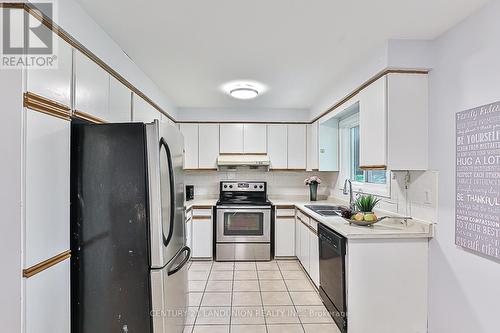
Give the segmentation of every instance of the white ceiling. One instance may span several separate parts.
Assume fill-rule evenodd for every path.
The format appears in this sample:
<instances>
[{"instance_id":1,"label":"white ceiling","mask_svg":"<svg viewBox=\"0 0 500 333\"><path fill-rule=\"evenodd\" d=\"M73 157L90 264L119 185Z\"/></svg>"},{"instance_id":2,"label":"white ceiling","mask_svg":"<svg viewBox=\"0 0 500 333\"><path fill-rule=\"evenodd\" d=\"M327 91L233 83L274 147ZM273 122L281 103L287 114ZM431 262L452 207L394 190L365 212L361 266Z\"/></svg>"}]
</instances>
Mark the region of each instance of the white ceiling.
<instances>
[{"instance_id":1,"label":"white ceiling","mask_svg":"<svg viewBox=\"0 0 500 333\"><path fill-rule=\"evenodd\" d=\"M419 39L433 39L483 5L487 0L249 0L164 0L160 1L146 0L77 0L84 8L165 93L180 108L310 108L335 82L344 69L351 67L386 40L392 38ZM221 92L220 87L224 82L245 79L258 81L268 86L268 92L251 101L235 100Z\"/></svg>"}]
</instances>

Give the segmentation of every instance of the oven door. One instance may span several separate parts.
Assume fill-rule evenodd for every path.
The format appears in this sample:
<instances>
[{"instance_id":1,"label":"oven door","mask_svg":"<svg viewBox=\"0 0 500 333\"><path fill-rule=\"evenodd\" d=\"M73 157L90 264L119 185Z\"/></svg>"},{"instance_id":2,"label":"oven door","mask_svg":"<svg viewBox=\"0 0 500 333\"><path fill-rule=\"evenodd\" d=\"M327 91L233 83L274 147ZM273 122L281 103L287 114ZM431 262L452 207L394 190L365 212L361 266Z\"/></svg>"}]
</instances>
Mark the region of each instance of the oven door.
<instances>
[{"instance_id":1,"label":"oven door","mask_svg":"<svg viewBox=\"0 0 500 333\"><path fill-rule=\"evenodd\" d=\"M271 207L217 207L217 237L216 241L220 243L223 242L270 242Z\"/></svg>"}]
</instances>

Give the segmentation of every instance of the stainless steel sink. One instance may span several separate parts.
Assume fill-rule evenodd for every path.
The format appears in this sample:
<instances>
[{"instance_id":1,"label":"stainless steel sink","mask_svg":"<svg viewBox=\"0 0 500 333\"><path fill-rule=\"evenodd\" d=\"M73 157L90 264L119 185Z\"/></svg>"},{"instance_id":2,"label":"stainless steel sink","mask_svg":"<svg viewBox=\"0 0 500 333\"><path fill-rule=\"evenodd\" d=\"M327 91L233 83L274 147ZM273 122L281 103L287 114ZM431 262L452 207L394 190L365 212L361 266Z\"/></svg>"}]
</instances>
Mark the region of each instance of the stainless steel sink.
<instances>
[{"instance_id":1,"label":"stainless steel sink","mask_svg":"<svg viewBox=\"0 0 500 333\"><path fill-rule=\"evenodd\" d=\"M341 216L341 210L346 208L342 206L326 205L305 205L305 207L311 210L320 215L325 216Z\"/></svg>"}]
</instances>

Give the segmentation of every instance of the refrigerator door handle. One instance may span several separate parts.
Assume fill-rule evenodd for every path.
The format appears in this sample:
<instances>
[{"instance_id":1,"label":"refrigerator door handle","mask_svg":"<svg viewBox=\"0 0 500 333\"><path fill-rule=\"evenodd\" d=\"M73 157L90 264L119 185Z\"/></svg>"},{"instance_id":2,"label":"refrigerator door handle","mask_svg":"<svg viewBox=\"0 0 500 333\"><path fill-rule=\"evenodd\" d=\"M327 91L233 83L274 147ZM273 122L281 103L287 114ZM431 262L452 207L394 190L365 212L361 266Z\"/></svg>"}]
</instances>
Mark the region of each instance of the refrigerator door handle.
<instances>
[{"instance_id":1,"label":"refrigerator door handle","mask_svg":"<svg viewBox=\"0 0 500 333\"><path fill-rule=\"evenodd\" d=\"M165 149L167 160L169 174L170 196L170 217L169 228L167 237L165 237L165 232L163 229L163 243L166 248L169 244L173 234L174 223L175 217L175 185L174 181L173 166L170 148L163 137L160 140L160 150L163 145Z\"/></svg>"},{"instance_id":2,"label":"refrigerator door handle","mask_svg":"<svg viewBox=\"0 0 500 333\"><path fill-rule=\"evenodd\" d=\"M170 276L178 272L179 271L188 263L191 256L191 250L188 246L184 246L176 257L173 261L175 262L175 259L183 253L186 253L186 255L182 262L176 266L176 267L171 270L168 270L167 275Z\"/></svg>"}]
</instances>

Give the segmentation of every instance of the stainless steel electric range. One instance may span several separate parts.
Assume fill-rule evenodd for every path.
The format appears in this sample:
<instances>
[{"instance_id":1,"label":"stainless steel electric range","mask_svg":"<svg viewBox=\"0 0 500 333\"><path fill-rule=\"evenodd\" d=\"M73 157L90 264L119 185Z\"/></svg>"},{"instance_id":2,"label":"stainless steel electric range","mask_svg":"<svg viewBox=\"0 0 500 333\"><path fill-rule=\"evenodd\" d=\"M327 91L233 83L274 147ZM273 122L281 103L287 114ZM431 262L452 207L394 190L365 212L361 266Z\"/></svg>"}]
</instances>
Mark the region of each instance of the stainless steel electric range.
<instances>
[{"instance_id":1,"label":"stainless steel electric range","mask_svg":"<svg viewBox=\"0 0 500 333\"><path fill-rule=\"evenodd\" d=\"M271 259L271 210L272 206L267 197L267 186L266 182L249 182L224 181L220 183L220 196L216 206L216 261L265 261Z\"/></svg>"}]
</instances>

